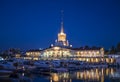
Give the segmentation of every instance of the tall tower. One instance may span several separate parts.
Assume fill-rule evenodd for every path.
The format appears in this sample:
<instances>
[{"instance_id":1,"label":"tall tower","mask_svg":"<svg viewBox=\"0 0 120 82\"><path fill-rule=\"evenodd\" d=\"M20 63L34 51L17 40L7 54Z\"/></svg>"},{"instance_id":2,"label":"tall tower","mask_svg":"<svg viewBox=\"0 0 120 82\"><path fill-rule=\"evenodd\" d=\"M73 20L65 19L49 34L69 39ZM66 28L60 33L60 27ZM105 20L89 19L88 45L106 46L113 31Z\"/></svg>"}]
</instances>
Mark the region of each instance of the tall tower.
<instances>
[{"instance_id":1,"label":"tall tower","mask_svg":"<svg viewBox=\"0 0 120 82\"><path fill-rule=\"evenodd\" d=\"M61 10L61 30L59 34L58 32L58 41L66 41L66 34L64 32L63 19L63 10Z\"/></svg>"},{"instance_id":2,"label":"tall tower","mask_svg":"<svg viewBox=\"0 0 120 82\"><path fill-rule=\"evenodd\" d=\"M59 34L58 32L58 41L66 41L66 34L64 33L63 22L61 22L61 30Z\"/></svg>"},{"instance_id":3,"label":"tall tower","mask_svg":"<svg viewBox=\"0 0 120 82\"><path fill-rule=\"evenodd\" d=\"M66 38L66 33L65 35L64 30L63 17L63 11L61 11L61 16L62 14L61 19L61 29L59 33L58 34L58 39L56 40L54 45L56 46L65 47L69 47L69 43L67 39Z\"/></svg>"}]
</instances>

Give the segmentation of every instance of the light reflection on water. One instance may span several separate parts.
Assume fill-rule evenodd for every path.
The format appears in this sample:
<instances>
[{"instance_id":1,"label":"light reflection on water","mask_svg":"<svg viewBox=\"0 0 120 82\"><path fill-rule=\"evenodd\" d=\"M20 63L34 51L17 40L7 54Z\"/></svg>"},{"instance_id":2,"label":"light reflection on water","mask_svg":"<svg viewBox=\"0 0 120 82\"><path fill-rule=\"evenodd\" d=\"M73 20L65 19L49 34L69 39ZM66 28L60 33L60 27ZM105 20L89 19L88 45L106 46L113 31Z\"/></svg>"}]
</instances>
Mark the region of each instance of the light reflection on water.
<instances>
[{"instance_id":1,"label":"light reflection on water","mask_svg":"<svg viewBox=\"0 0 120 82\"><path fill-rule=\"evenodd\" d=\"M13 82L120 82L120 69L114 68L94 68L96 69L82 70L81 70L73 72L57 73L51 73L51 75L49 76L44 76L39 74L37 75L30 74L32 75L27 75L23 73L21 75L22 78L27 79L26 81L20 81L20 79L16 80L16 81L14 80Z\"/></svg>"},{"instance_id":2,"label":"light reflection on water","mask_svg":"<svg viewBox=\"0 0 120 82\"><path fill-rule=\"evenodd\" d=\"M106 82L105 79L109 80L112 79L117 79L117 81L115 82L119 82L120 80L120 79L118 81L118 77L119 79L120 77L120 72L117 71L120 71L120 68L119 70L114 68L105 68L107 69L103 68L100 69L96 68L96 69L84 70L73 72L67 73L69 72L65 73L51 73L50 80L50 82L62 82L60 81L67 82L77 82L74 80L78 80L82 82L87 82L85 81L90 82L88 81L93 82ZM111 82L113 81L108 81Z\"/></svg>"}]
</instances>

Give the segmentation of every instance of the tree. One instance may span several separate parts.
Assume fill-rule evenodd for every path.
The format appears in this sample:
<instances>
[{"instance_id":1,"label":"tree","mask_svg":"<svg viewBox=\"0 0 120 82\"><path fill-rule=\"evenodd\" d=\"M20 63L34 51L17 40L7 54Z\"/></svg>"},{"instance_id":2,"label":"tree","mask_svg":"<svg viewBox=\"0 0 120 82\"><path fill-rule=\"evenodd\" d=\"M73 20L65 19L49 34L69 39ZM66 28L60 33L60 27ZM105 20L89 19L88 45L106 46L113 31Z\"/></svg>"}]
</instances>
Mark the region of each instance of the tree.
<instances>
[{"instance_id":1,"label":"tree","mask_svg":"<svg viewBox=\"0 0 120 82\"><path fill-rule=\"evenodd\" d=\"M109 50L106 50L105 48L104 52L107 56L109 54Z\"/></svg>"},{"instance_id":2,"label":"tree","mask_svg":"<svg viewBox=\"0 0 120 82\"><path fill-rule=\"evenodd\" d=\"M116 53L116 49L113 45L110 50L110 54L115 54Z\"/></svg>"},{"instance_id":3,"label":"tree","mask_svg":"<svg viewBox=\"0 0 120 82\"><path fill-rule=\"evenodd\" d=\"M89 49L89 45L88 47L87 45L83 48L88 49Z\"/></svg>"},{"instance_id":4,"label":"tree","mask_svg":"<svg viewBox=\"0 0 120 82\"><path fill-rule=\"evenodd\" d=\"M120 52L120 42L118 43L116 49L117 47L117 52Z\"/></svg>"}]
</instances>

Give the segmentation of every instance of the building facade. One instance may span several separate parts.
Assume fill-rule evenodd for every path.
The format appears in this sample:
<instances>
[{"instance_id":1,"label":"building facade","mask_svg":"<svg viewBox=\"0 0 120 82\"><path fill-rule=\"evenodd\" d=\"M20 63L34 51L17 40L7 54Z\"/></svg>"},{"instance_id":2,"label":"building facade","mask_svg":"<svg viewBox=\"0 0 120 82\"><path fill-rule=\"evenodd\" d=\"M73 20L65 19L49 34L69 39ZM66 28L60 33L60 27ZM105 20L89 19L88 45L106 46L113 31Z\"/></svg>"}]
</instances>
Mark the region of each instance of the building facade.
<instances>
[{"instance_id":1,"label":"building facade","mask_svg":"<svg viewBox=\"0 0 120 82\"><path fill-rule=\"evenodd\" d=\"M33 60L39 60L41 54L41 50L29 50L27 51L26 52L26 57L24 57L24 59Z\"/></svg>"},{"instance_id":2,"label":"building facade","mask_svg":"<svg viewBox=\"0 0 120 82\"><path fill-rule=\"evenodd\" d=\"M28 59L38 60L40 59L47 60L62 59L71 59L83 61L90 62L102 62L100 61L112 62L110 63L114 62L114 59L112 58L104 58L104 48L92 47L93 48L86 47L76 48L72 48L72 45L70 45L68 40L66 38L66 34L64 33L63 22L61 22L61 29L59 34L58 32L58 37L54 44L50 44L52 45L50 47L43 50L36 50L28 51L26 52L27 58Z\"/></svg>"}]
</instances>

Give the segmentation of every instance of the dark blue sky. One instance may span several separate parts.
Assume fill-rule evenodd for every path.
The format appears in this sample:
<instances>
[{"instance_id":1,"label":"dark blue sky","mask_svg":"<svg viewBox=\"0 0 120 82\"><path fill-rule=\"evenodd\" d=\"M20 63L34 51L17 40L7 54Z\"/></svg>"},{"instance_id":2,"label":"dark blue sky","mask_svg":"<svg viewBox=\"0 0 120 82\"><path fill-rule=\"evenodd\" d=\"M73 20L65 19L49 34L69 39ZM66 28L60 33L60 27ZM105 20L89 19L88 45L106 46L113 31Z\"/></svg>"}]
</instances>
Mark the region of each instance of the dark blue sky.
<instances>
[{"instance_id":1,"label":"dark blue sky","mask_svg":"<svg viewBox=\"0 0 120 82\"><path fill-rule=\"evenodd\" d=\"M64 28L67 35L67 38L69 41L73 46L74 47L78 47L86 45L93 46L102 46L106 48L108 48L112 46L112 45L116 45L120 40L120 0L0 0L0 49L7 49L12 47L14 48L29 49L44 48L48 47L51 43L54 43L54 40L57 39L57 34L60 30L61 12L61 10L64 10Z\"/></svg>"}]
</instances>

